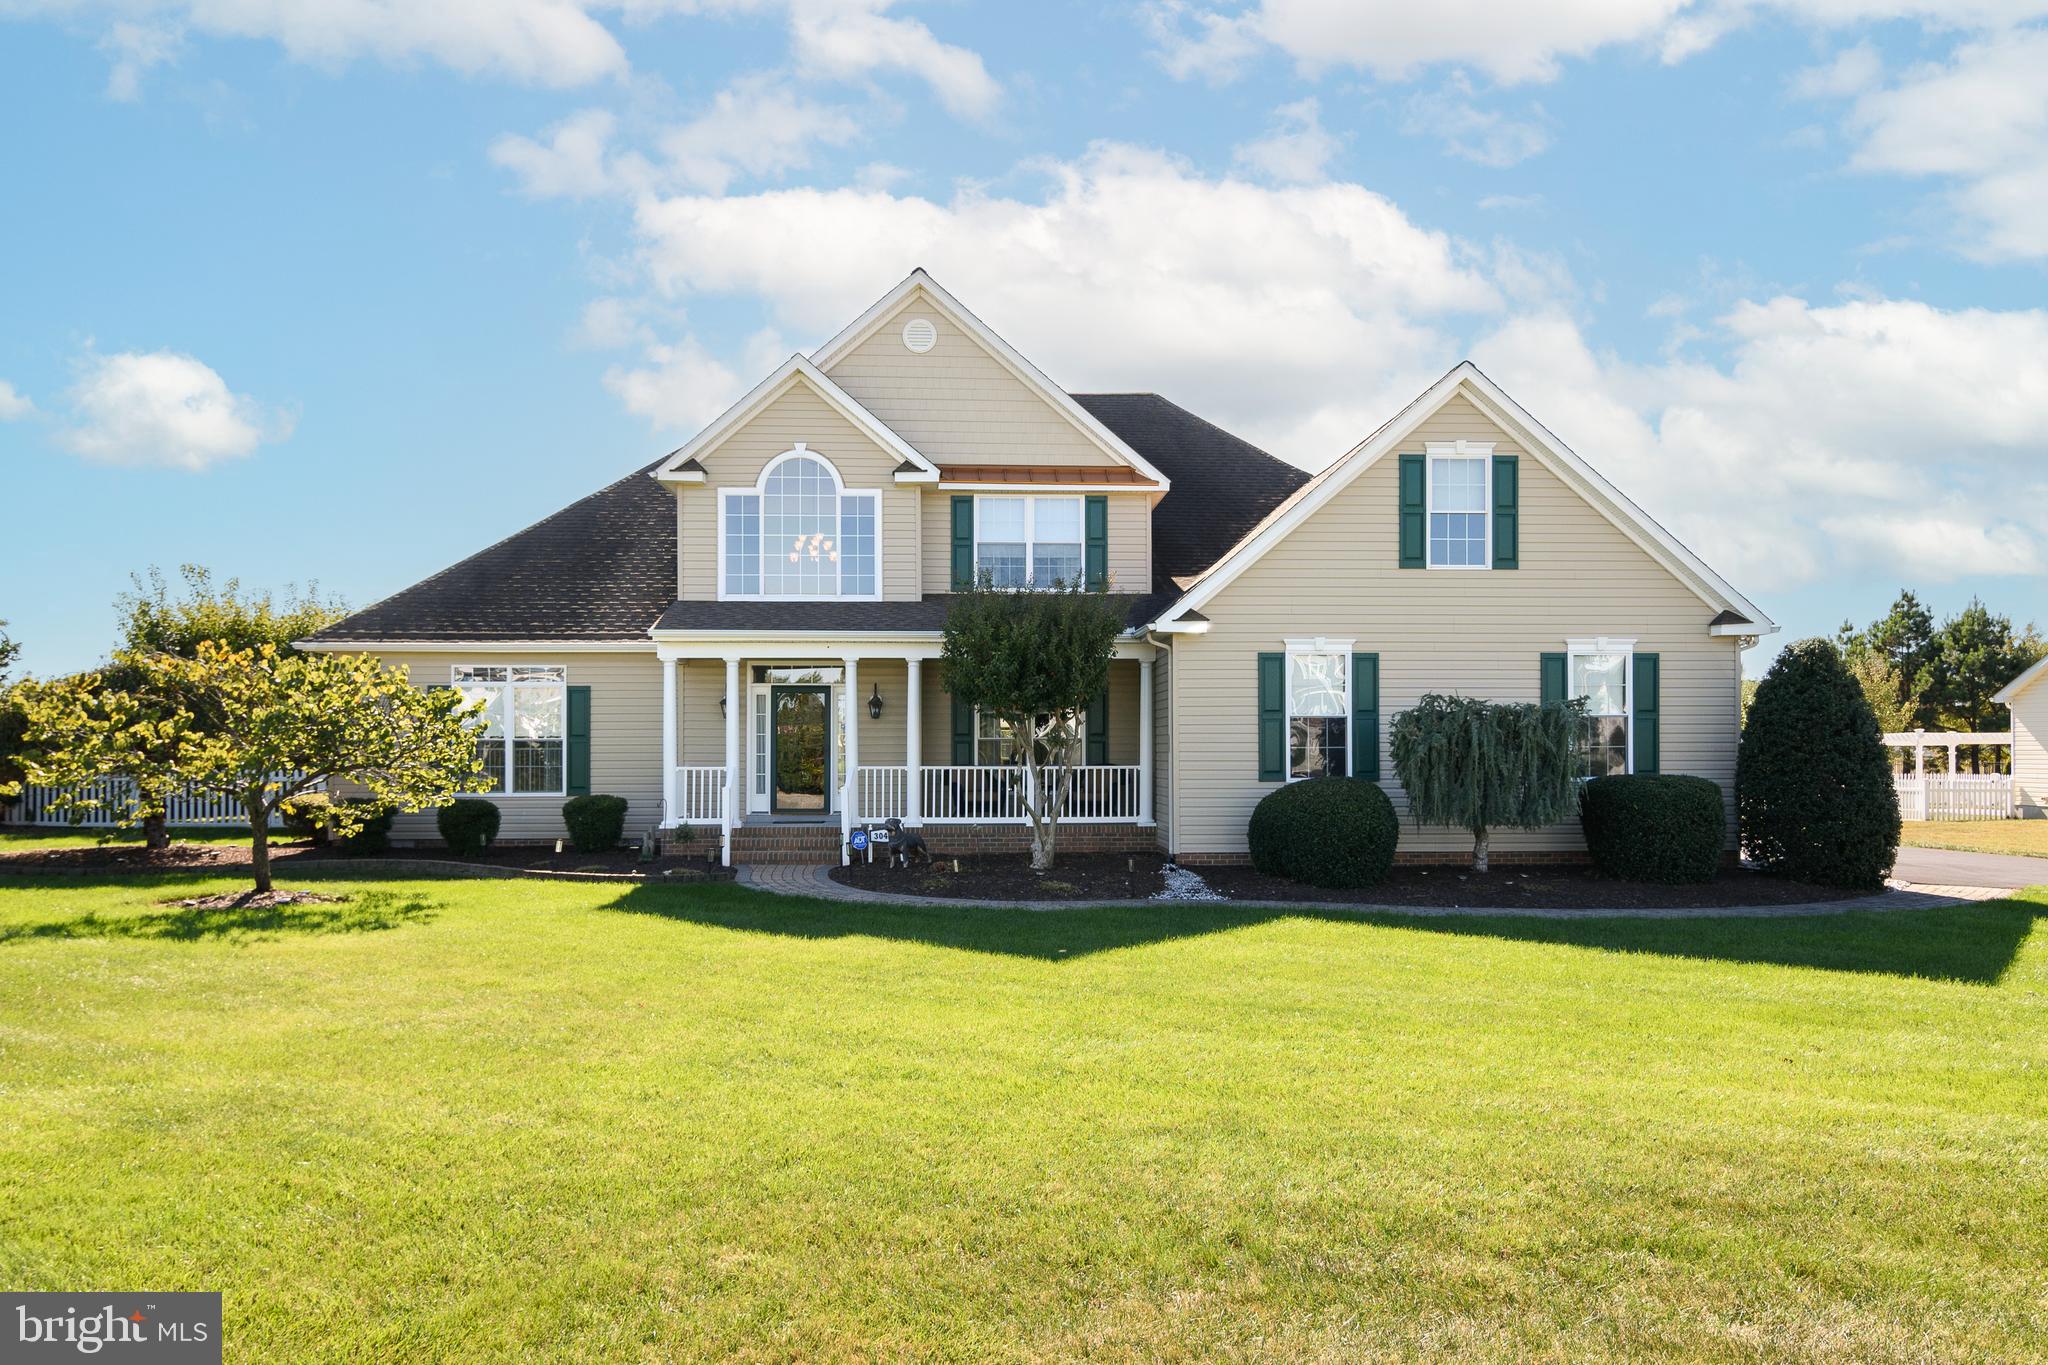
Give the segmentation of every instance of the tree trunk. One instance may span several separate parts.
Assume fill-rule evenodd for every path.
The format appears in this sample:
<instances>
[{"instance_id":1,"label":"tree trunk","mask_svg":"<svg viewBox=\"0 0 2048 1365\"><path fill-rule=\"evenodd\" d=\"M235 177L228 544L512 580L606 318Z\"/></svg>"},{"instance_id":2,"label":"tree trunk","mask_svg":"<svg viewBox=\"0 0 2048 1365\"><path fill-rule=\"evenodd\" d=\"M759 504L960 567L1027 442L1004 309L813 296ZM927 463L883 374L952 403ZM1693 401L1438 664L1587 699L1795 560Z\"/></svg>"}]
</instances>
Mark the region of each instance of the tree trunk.
<instances>
[{"instance_id":1,"label":"tree trunk","mask_svg":"<svg viewBox=\"0 0 2048 1365\"><path fill-rule=\"evenodd\" d=\"M268 813L259 799L245 802L250 818L252 841L252 872L255 892L267 893L273 890L268 841Z\"/></svg>"},{"instance_id":2,"label":"tree trunk","mask_svg":"<svg viewBox=\"0 0 2048 1365\"><path fill-rule=\"evenodd\" d=\"M149 850L161 850L167 848L170 843L167 826L167 817L161 813L145 816L142 825L145 848Z\"/></svg>"},{"instance_id":3,"label":"tree trunk","mask_svg":"<svg viewBox=\"0 0 2048 1365\"><path fill-rule=\"evenodd\" d=\"M1480 873L1486 873L1489 869L1489 849L1490 835L1489 831L1482 829L1474 832L1473 870Z\"/></svg>"}]
</instances>

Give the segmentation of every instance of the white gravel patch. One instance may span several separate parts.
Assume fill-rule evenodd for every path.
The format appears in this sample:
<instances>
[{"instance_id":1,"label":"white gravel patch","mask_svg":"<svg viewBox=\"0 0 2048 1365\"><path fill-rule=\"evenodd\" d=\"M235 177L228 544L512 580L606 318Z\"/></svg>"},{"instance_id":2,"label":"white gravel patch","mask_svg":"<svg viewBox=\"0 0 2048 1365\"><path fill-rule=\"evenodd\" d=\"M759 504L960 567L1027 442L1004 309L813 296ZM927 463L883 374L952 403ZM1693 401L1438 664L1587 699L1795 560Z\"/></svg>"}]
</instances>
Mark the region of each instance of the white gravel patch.
<instances>
[{"instance_id":1,"label":"white gravel patch","mask_svg":"<svg viewBox=\"0 0 2048 1365\"><path fill-rule=\"evenodd\" d=\"M1227 898L1208 885L1200 875L1192 870L1171 863L1162 867L1163 888L1150 898L1159 901L1223 901Z\"/></svg>"}]
</instances>

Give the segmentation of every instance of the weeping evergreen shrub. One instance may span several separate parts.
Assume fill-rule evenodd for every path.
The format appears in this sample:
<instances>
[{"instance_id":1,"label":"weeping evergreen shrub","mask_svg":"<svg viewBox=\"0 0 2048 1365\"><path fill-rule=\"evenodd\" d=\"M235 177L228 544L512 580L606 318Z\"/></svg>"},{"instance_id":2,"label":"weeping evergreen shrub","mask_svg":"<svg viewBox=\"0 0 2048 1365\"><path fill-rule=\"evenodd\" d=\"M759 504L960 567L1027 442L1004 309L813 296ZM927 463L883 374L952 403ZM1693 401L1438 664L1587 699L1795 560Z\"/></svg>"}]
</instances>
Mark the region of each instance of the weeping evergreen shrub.
<instances>
[{"instance_id":1,"label":"weeping evergreen shrub","mask_svg":"<svg viewBox=\"0 0 2048 1365\"><path fill-rule=\"evenodd\" d=\"M1874 712L1831 641L1815 638L1787 645L1759 685L1746 720L1738 756L1736 802L1744 851L1767 871L1793 879L1832 886L1877 889L1893 868L1902 827L1888 756Z\"/></svg>"},{"instance_id":2,"label":"weeping evergreen shrub","mask_svg":"<svg viewBox=\"0 0 2048 1365\"><path fill-rule=\"evenodd\" d=\"M1285 784L1264 797L1255 807L1247 837L1254 866L1260 872L1326 888L1356 888L1382 881L1391 867L1399 833L1399 821L1389 797L1373 782L1347 777L1320 777Z\"/></svg>"},{"instance_id":3,"label":"weeping evergreen shrub","mask_svg":"<svg viewBox=\"0 0 2048 1365\"><path fill-rule=\"evenodd\" d=\"M1416 823L1466 828L1474 838L1473 870L1487 872L1490 832L1495 828L1542 828L1572 817L1577 805L1578 744L1584 727L1584 703L1577 699L1546 704L1498 703L1467 697L1424 694L1413 708L1395 714L1389 733L1392 760Z\"/></svg>"},{"instance_id":4,"label":"weeping evergreen shrub","mask_svg":"<svg viewBox=\"0 0 2048 1365\"><path fill-rule=\"evenodd\" d=\"M1583 784L1579 817L1595 869L1607 876L1627 880L1666 883L1704 883L1713 881L1720 867L1726 831L1722 788L1710 780L1692 775L1632 775L1605 776Z\"/></svg>"}]
</instances>

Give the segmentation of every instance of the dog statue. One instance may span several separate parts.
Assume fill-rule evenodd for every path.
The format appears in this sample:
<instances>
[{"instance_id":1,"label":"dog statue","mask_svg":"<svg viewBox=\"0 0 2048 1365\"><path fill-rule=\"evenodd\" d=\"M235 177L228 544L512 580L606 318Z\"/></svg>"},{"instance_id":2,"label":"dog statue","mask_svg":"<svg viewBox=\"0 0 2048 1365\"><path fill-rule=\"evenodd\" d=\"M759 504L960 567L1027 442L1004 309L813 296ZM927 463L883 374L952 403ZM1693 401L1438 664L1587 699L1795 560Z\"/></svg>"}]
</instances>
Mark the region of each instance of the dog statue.
<instances>
[{"instance_id":1,"label":"dog statue","mask_svg":"<svg viewBox=\"0 0 2048 1365\"><path fill-rule=\"evenodd\" d=\"M888 864L909 870L916 860L929 865L931 858L929 847L920 833L913 829L906 829L899 818L890 817L883 823L889 834Z\"/></svg>"}]
</instances>

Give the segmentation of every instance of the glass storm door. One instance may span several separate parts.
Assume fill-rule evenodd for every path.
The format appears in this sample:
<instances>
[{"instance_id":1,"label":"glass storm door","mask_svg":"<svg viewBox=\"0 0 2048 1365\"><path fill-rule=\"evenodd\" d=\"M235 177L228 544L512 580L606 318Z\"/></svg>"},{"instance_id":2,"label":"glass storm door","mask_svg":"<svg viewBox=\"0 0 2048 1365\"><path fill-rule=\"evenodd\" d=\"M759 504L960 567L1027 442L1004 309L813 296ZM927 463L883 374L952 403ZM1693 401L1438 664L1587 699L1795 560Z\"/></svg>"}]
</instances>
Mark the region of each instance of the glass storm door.
<instances>
[{"instance_id":1,"label":"glass storm door","mask_svg":"<svg viewBox=\"0 0 2048 1365\"><path fill-rule=\"evenodd\" d=\"M829 741L830 689L826 687L776 686L771 688L772 746L772 809L776 811L814 811L822 814L829 809L830 773Z\"/></svg>"}]
</instances>

